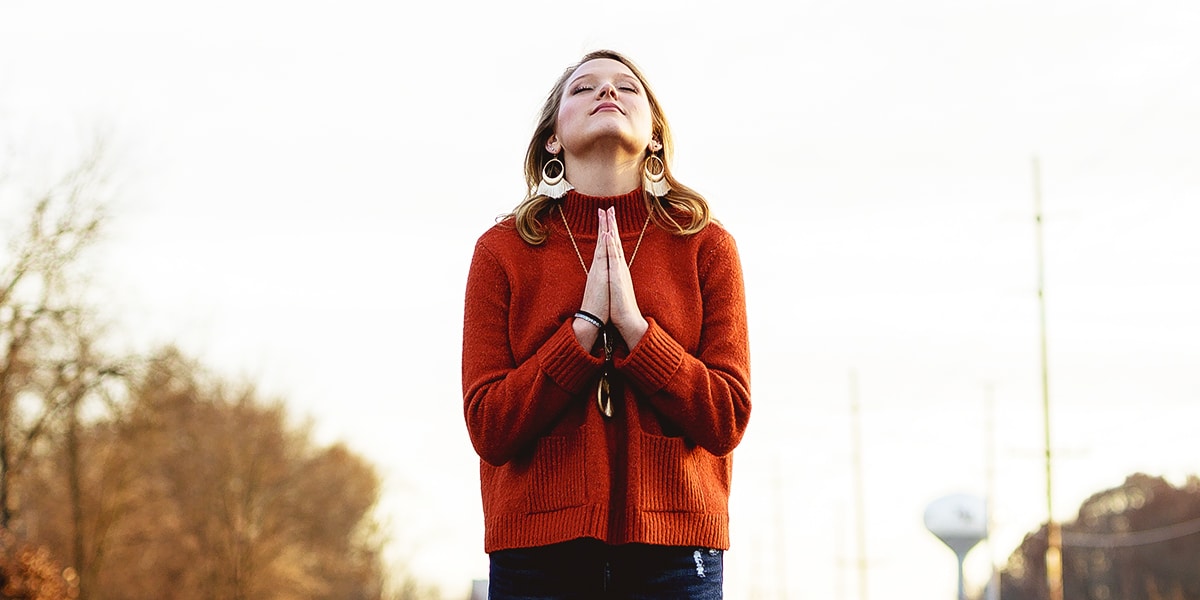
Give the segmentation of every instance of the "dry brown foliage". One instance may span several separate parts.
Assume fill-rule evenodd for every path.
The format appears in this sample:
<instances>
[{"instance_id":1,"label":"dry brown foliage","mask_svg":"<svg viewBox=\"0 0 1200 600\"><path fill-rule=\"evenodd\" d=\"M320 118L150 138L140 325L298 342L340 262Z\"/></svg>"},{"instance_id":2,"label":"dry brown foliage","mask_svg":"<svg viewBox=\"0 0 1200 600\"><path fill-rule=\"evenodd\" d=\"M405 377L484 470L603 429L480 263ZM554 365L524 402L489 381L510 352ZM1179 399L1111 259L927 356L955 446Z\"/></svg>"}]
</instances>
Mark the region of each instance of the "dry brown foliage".
<instances>
[{"instance_id":1,"label":"dry brown foliage","mask_svg":"<svg viewBox=\"0 0 1200 600\"><path fill-rule=\"evenodd\" d=\"M77 597L78 589L78 580L72 569L64 569L55 561L46 547L19 542L11 533L5 530L0 530L0 598L7 600L70 600Z\"/></svg>"}]
</instances>

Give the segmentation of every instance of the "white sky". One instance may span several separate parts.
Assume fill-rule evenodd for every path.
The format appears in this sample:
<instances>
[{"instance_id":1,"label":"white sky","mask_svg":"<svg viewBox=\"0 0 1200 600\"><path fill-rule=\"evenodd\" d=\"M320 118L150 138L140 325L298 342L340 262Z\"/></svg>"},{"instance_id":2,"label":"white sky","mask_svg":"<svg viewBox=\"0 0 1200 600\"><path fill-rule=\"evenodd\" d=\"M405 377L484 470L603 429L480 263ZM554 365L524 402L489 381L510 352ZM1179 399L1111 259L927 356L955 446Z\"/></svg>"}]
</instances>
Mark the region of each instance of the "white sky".
<instances>
[{"instance_id":1,"label":"white sky","mask_svg":"<svg viewBox=\"0 0 1200 600\"><path fill-rule=\"evenodd\" d=\"M890 598L954 597L954 555L924 530L921 517L928 502L952 492L985 493L985 388L995 389L995 538L1004 557L1044 518L1031 158L1042 161L1054 437L1057 517L1069 519L1082 500L1140 470L1177 479L1200 470L1193 429L1200 416L1200 201L1200 6L1193 2L685 2L291 2L248 0L196 3L11 1L0 4L0 136L31 169L68 160L94 130L109 131L122 188L96 278L118 341L136 349L173 341L229 375L252 380L316 423L322 441L344 440L385 470L394 556L456 597L486 573L476 465L462 422L459 371L462 291L474 239L522 197L521 163L537 110L558 73L588 50L611 46L637 59L664 102L677 140L676 174L709 197L716 214L739 239L750 305L755 413L737 459L726 592L731 598L856 597L849 403L851 372L856 373L863 420L869 593ZM973 584L986 576L986 550L968 561ZM6 199L0 223L9 232L21 207Z\"/></svg>"}]
</instances>

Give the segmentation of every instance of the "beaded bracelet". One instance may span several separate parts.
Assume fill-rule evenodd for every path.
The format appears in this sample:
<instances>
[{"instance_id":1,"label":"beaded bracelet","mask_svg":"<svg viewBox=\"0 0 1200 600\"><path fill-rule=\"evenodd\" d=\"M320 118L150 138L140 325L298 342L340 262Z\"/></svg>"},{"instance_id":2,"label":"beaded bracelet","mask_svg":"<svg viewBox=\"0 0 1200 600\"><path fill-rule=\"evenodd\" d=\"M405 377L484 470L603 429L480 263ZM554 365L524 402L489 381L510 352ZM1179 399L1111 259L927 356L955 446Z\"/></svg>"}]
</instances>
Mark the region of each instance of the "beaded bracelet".
<instances>
[{"instance_id":1,"label":"beaded bracelet","mask_svg":"<svg viewBox=\"0 0 1200 600\"><path fill-rule=\"evenodd\" d=\"M604 329L604 323L596 316L585 311L580 310L575 313L574 317L585 321L601 329Z\"/></svg>"}]
</instances>

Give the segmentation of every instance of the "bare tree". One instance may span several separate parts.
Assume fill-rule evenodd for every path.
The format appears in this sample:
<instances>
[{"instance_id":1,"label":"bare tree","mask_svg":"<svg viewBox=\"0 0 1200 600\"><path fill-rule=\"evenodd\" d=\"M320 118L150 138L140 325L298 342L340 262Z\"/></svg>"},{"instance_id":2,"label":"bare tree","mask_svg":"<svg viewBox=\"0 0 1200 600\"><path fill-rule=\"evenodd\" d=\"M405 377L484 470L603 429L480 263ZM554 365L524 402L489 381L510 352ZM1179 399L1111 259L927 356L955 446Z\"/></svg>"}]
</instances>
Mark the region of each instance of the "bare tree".
<instances>
[{"instance_id":1,"label":"bare tree","mask_svg":"<svg viewBox=\"0 0 1200 600\"><path fill-rule=\"evenodd\" d=\"M13 493L15 482L43 436L68 408L71 395L60 387L81 368L72 343L63 343L73 337L86 313L76 285L78 274L75 268L82 254L96 241L103 219L102 195L106 182L103 164L104 144L97 144L80 162L47 191L34 199L27 223L9 240L7 253L0 264L0 527L12 528L17 509Z\"/></svg>"},{"instance_id":2,"label":"bare tree","mask_svg":"<svg viewBox=\"0 0 1200 600\"><path fill-rule=\"evenodd\" d=\"M43 194L31 197L28 214L0 252L0 535L11 529L16 540L33 542L46 559L36 564L66 564L62 582L78 600L118 600L146 598L268 600L291 598L373 600L388 599L382 557L384 538L373 514L381 488L375 468L342 445L316 446L307 427L291 424L280 402L264 402L250 386L232 386L212 376L177 350L167 349L152 358L116 360L104 353L96 320L82 299L88 290L80 265L101 232L108 189L102 164L102 144ZM417 587L414 578L398 597L433 597L433 591Z\"/></svg>"},{"instance_id":3,"label":"bare tree","mask_svg":"<svg viewBox=\"0 0 1200 600\"><path fill-rule=\"evenodd\" d=\"M47 396L58 395L49 403L65 406L65 416L56 445L65 458L71 529L71 565L79 576L77 595L78 600L88 600L106 546L108 529L113 523L113 511L100 511L95 515L84 514L93 504L85 501L85 494L95 495L98 491L85 489L96 484L85 479L85 458L98 459L105 457L104 448L87 443L84 410L91 399L109 414L118 414L117 399L122 395L130 361L109 360L94 349L94 337L78 323L74 341L76 348L73 361L58 364L52 387L44 392Z\"/></svg>"},{"instance_id":4,"label":"bare tree","mask_svg":"<svg viewBox=\"0 0 1200 600\"><path fill-rule=\"evenodd\" d=\"M105 418L79 425L77 442L81 448L78 483L84 561L80 571L80 596L95 600L119 600L144 598L273 600L287 598L381 600L385 597L381 537L373 514L380 486L374 467L342 445L322 447L313 444L308 428L291 424L281 404L262 401L251 387L230 385L212 377L174 349L152 358L130 376L127 401ZM58 451L34 466L34 498L27 510L45 516L40 538L56 552L66 555L72 542L69 491L77 488L61 476L69 457Z\"/></svg>"}]
</instances>

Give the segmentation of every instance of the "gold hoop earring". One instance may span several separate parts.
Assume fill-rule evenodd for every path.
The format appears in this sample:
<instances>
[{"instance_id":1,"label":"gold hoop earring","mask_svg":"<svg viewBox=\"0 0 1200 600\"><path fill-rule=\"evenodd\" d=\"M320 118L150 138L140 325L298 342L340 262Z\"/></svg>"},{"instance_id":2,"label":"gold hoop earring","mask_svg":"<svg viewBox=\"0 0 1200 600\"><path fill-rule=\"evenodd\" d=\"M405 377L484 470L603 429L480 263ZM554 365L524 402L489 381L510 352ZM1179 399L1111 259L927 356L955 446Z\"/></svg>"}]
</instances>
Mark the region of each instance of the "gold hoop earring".
<instances>
[{"instance_id":1,"label":"gold hoop earring","mask_svg":"<svg viewBox=\"0 0 1200 600\"><path fill-rule=\"evenodd\" d=\"M562 161L554 155L550 160L545 163L542 170L542 177L536 188L536 195L540 195L555 199L562 198L569 190L574 189L572 185L565 180L565 166ZM554 176L550 174L551 171L558 171Z\"/></svg>"},{"instance_id":2,"label":"gold hoop earring","mask_svg":"<svg viewBox=\"0 0 1200 600\"><path fill-rule=\"evenodd\" d=\"M660 157L655 154L650 154L645 160L643 164L643 189L647 192L656 197L664 197L671 189L669 182L665 178L666 172L665 163Z\"/></svg>"}]
</instances>

